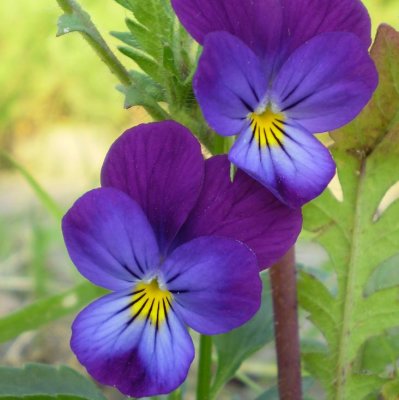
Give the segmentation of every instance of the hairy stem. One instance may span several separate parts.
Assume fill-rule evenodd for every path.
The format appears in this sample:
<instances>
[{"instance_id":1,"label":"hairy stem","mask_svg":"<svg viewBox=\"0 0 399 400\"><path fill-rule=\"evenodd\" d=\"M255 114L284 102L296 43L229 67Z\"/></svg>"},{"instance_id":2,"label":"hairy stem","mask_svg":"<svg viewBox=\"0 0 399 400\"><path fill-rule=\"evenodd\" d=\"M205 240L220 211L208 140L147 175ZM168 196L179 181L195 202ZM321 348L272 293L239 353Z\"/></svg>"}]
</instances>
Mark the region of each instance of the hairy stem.
<instances>
[{"instance_id":1,"label":"hairy stem","mask_svg":"<svg viewBox=\"0 0 399 400\"><path fill-rule=\"evenodd\" d=\"M57 0L58 3L62 10L67 14L76 14L84 25L86 29L80 32L102 60L116 76L123 85L127 86L132 83L129 73L113 53L88 15L75 0Z\"/></svg>"},{"instance_id":2,"label":"hairy stem","mask_svg":"<svg viewBox=\"0 0 399 400\"><path fill-rule=\"evenodd\" d=\"M200 340L199 363L198 371L197 390L197 400L210 400L211 379L212 375L211 366L212 368L212 338L209 336L201 335Z\"/></svg>"},{"instance_id":3,"label":"hairy stem","mask_svg":"<svg viewBox=\"0 0 399 400\"><path fill-rule=\"evenodd\" d=\"M278 383L280 399L289 400L302 400L301 375L299 333L295 260L295 250L293 246L270 270L274 313L275 336L278 368Z\"/></svg>"},{"instance_id":4,"label":"hairy stem","mask_svg":"<svg viewBox=\"0 0 399 400\"><path fill-rule=\"evenodd\" d=\"M107 65L110 70L118 79L122 85L126 88L133 85L134 83L129 73L112 51L92 21L88 13L83 10L76 0L56 0L61 9L63 10L66 15L73 15L78 18L80 26L74 30L79 31L103 62ZM145 105L143 106L152 118L157 121L161 120L170 119L170 115L155 101L150 105ZM60 35L68 32L59 32Z\"/></svg>"}]
</instances>

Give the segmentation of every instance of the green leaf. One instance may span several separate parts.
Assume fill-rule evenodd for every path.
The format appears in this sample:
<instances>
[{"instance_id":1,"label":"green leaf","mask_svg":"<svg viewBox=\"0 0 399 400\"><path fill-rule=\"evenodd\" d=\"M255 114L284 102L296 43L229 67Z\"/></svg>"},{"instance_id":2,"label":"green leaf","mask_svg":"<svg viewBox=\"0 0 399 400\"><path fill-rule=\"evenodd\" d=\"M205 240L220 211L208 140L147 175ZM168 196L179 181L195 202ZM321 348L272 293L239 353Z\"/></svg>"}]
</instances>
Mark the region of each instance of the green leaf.
<instances>
[{"instance_id":1,"label":"green leaf","mask_svg":"<svg viewBox=\"0 0 399 400\"><path fill-rule=\"evenodd\" d=\"M118 46L119 51L134 61L140 68L143 71L147 74L158 83L162 84L164 80L164 76L160 67L156 61L145 53L140 50L130 47Z\"/></svg>"},{"instance_id":2,"label":"green leaf","mask_svg":"<svg viewBox=\"0 0 399 400\"><path fill-rule=\"evenodd\" d=\"M129 5L137 21L142 25L146 27L158 38L160 42L170 37L174 19L174 15L169 0L153 0L139 1L129 0Z\"/></svg>"},{"instance_id":3,"label":"green leaf","mask_svg":"<svg viewBox=\"0 0 399 400\"><path fill-rule=\"evenodd\" d=\"M127 45L135 48L139 47L139 45L135 39L134 39L130 33L131 32L122 32L112 31L111 30L110 35L116 38L122 42Z\"/></svg>"},{"instance_id":4,"label":"green leaf","mask_svg":"<svg viewBox=\"0 0 399 400\"><path fill-rule=\"evenodd\" d=\"M9 155L5 151L0 151L0 156L6 160L12 167L20 173L29 185L33 190L37 197L48 211L54 216L57 221L61 220L63 213L56 202L54 200L41 186L36 180L29 172L28 170L21 165Z\"/></svg>"},{"instance_id":5,"label":"green leaf","mask_svg":"<svg viewBox=\"0 0 399 400\"><path fill-rule=\"evenodd\" d=\"M69 399L100 400L106 400L97 387L90 381L72 369L66 366L55 367L43 364L28 364L22 369L18 368L0 367L0 399L25 399L45 400L50 399L65 400Z\"/></svg>"},{"instance_id":6,"label":"green leaf","mask_svg":"<svg viewBox=\"0 0 399 400\"><path fill-rule=\"evenodd\" d=\"M24 332L37 329L42 326L50 322L72 313L76 312L83 308L87 303L105 293L104 289L95 286L88 282L84 282L61 294L54 295L35 302L19 310L0 319L0 343L5 342L14 338Z\"/></svg>"},{"instance_id":7,"label":"green leaf","mask_svg":"<svg viewBox=\"0 0 399 400\"><path fill-rule=\"evenodd\" d=\"M395 332L387 332L382 335L370 338L364 345L358 360L361 369L364 370L370 371L375 374L380 374L385 372L388 365L394 366L399 358L399 333Z\"/></svg>"},{"instance_id":8,"label":"green leaf","mask_svg":"<svg viewBox=\"0 0 399 400\"><path fill-rule=\"evenodd\" d=\"M214 341L217 350L218 358L218 366L212 388L213 399L222 388L234 375L239 368L243 361L273 339L274 330L273 325L273 314L270 287L268 276L265 272L262 274L263 286L262 305L260 309L253 319L241 327L234 330L229 333L215 336Z\"/></svg>"},{"instance_id":9,"label":"green leaf","mask_svg":"<svg viewBox=\"0 0 399 400\"><path fill-rule=\"evenodd\" d=\"M358 118L350 124L330 134L342 150L350 150L360 153L366 154L376 147L380 141L384 139L386 133L386 129L390 129L398 121L399 115L399 75L398 70L399 48L399 37L394 29L386 25L382 25L378 31L375 45L371 48L371 55L374 60L378 70L380 78L379 86L372 100L366 107Z\"/></svg>"},{"instance_id":10,"label":"green leaf","mask_svg":"<svg viewBox=\"0 0 399 400\"><path fill-rule=\"evenodd\" d=\"M148 28L142 25L131 19L127 18L126 20L126 24L130 32L132 38L136 43L136 47L150 56L156 59L160 59L162 52L163 47L162 40L151 32Z\"/></svg>"},{"instance_id":11,"label":"green leaf","mask_svg":"<svg viewBox=\"0 0 399 400\"><path fill-rule=\"evenodd\" d=\"M396 280L390 285L374 285L370 291L370 280L379 268L385 265L397 255L399 239L399 202L397 201L376 217L381 201L393 184L399 180L398 158L399 154L399 124L396 106L391 108L391 104L399 104L398 80L399 74L399 35L392 27L381 26L371 52L380 73L380 86L365 112L349 125L332 135L336 141L331 150L337 164L337 170L343 193L343 201L336 200L328 190L304 209L304 227L315 233L313 240L322 245L329 255L329 260L324 267L328 271L335 271L338 289L336 294L330 293L321 281L302 271L299 281L299 297L301 306L309 313L309 318L322 333L327 343L326 351L315 351L304 354L305 367L324 385L330 400L362 399L380 390L387 379L370 370L364 370L359 360L365 343L373 336L379 336L399 324L399 288Z\"/></svg>"},{"instance_id":12,"label":"green leaf","mask_svg":"<svg viewBox=\"0 0 399 400\"><path fill-rule=\"evenodd\" d=\"M365 289L365 295L368 296L375 292L379 290L390 288L399 285L399 276L398 272L399 268L399 254L397 254L389 259L383 262L374 270L367 283Z\"/></svg>"},{"instance_id":13,"label":"green leaf","mask_svg":"<svg viewBox=\"0 0 399 400\"><path fill-rule=\"evenodd\" d=\"M113 0L115 1L123 7L133 12L134 10L132 6L132 3L134 3L130 0Z\"/></svg>"}]
</instances>

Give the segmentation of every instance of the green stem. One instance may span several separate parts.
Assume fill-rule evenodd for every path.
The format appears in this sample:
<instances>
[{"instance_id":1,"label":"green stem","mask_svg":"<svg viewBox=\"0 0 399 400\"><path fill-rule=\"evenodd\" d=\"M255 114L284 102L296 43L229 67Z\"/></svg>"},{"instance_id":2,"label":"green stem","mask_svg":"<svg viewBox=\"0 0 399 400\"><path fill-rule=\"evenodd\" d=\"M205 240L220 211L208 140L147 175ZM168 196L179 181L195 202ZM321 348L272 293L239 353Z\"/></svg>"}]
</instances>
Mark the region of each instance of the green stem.
<instances>
[{"instance_id":1,"label":"green stem","mask_svg":"<svg viewBox=\"0 0 399 400\"><path fill-rule=\"evenodd\" d=\"M197 389L197 400L211 400L210 394L212 373L211 369L212 365L212 338L209 336L201 335L200 339L199 362L198 374Z\"/></svg>"},{"instance_id":2,"label":"green stem","mask_svg":"<svg viewBox=\"0 0 399 400\"><path fill-rule=\"evenodd\" d=\"M125 88L131 87L134 83L129 73L112 51L92 21L88 13L84 11L78 3L74 0L56 0L61 9L63 10L66 15L73 15L79 20L79 28L73 29L79 32L86 40L103 62L107 65L109 69L118 79ZM144 108L154 120L159 120L170 119L170 115L155 101L150 105L143 105ZM61 31L57 34L59 35L66 33Z\"/></svg>"},{"instance_id":3,"label":"green stem","mask_svg":"<svg viewBox=\"0 0 399 400\"><path fill-rule=\"evenodd\" d=\"M58 3L62 10L67 14L75 14L79 19L85 29L80 31L80 32L85 38L101 59L116 76L123 85L128 86L132 83L131 78L128 72L111 50L90 18L90 17L75 0L57 0Z\"/></svg>"}]
</instances>

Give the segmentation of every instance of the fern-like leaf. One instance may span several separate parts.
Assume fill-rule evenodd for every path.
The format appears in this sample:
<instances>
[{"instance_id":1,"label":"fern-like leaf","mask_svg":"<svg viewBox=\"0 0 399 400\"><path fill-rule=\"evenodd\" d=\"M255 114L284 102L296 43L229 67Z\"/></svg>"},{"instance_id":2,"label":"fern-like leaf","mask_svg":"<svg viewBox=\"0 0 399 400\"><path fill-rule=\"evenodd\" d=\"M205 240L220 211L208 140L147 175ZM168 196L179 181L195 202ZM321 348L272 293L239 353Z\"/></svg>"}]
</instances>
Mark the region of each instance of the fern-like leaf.
<instances>
[{"instance_id":1,"label":"fern-like leaf","mask_svg":"<svg viewBox=\"0 0 399 400\"><path fill-rule=\"evenodd\" d=\"M329 269L335 272L338 284L337 294L331 293L319 280L305 272L301 272L299 282L299 294L301 306L308 311L310 319L320 330L327 342L327 350L304 353L305 367L322 382L330 400L361 400L365 398L377 398L378 394L396 387L394 383L386 386L392 376L366 368L361 361L362 352L370 338L385 335L390 329L399 325L399 286L395 284L369 290L370 282L378 269L399 252L399 201L394 202L381 213L380 204L387 192L399 179L399 33L387 26L381 26L371 53L379 71L380 84L371 102L356 120L341 130L332 133L335 143L331 149L337 164L338 174L343 193L343 201L339 201L328 191L304 209L305 228L315 233L315 240L325 248L329 255Z\"/></svg>"}]
</instances>

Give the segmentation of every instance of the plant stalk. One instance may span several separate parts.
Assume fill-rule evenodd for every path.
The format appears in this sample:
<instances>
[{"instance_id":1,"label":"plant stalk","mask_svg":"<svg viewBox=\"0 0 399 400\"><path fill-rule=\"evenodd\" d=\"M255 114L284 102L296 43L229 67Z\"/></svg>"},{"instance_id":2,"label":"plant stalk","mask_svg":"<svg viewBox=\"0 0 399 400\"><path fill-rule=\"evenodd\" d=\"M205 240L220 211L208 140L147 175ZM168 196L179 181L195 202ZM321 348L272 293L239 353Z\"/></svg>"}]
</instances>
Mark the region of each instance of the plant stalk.
<instances>
[{"instance_id":1,"label":"plant stalk","mask_svg":"<svg viewBox=\"0 0 399 400\"><path fill-rule=\"evenodd\" d=\"M85 38L101 59L117 77L122 84L126 86L132 83L129 73L113 53L88 15L75 0L56 0L62 10L67 14L76 14L84 25L86 29L79 32L85 37Z\"/></svg>"},{"instance_id":2,"label":"plant stalk","mask_svg":"<svg viewBox=\"0 0 399 400\"><path fill-rule=\"evenodd\" d=\"M88 13L83 10L76 0L56 0L58 4L65 14L74 15L78 17L81 25L79 29L76 29L86 40L102 61L107 65L109 69L118 79L125 88L131 87L134 83L129 73L112 51L97 28L92 21ZM168 119L170 119L170 115L155 101L150 105L143 105L144 108L153 119L157 121Z\"/></svg>"},{"instance_id":3,"label":"plant stalk","mask_svg":"<svg viewBox=\"0 0 399 400\"><path fill-rule=\"evenodd\" d=\"M200 339L199 362L198 372L197 389L197 400L210 400L211 383L212 371L211 372L212 364L212 337L204 335L201 335Z\"/></svg>"},{"instance_id":4,"label":"plant stalk","mask_svg":"<svg viewBox=\"0 0 399 400\"><path fill-rule=\"evenodd\" d=\"M278 383L280 399L287 400L302 400L301 373L299 332L298 315L296 274L295 261L295 249L293 246L270 270L270 275L272 290L274 316L275 336L278 370Z\"/></svg>"}]
</instances>

